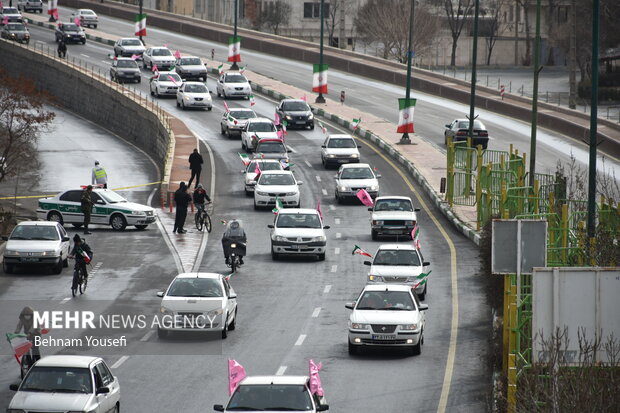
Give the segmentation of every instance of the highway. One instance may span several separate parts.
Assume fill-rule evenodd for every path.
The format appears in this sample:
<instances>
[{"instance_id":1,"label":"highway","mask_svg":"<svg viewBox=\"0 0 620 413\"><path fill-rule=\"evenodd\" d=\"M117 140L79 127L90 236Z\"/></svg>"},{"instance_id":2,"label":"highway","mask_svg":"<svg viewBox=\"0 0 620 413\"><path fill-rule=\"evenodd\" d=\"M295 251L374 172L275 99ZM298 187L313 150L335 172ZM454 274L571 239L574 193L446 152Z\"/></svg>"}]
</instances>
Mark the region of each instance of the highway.
<instances>
[{"instance_id":1,"label":"highway","mask_svg":"<svg viewBox=\"0 0 620 413\"><path fill-rule=\"evenodd\" d=\"M238 295L239 315L237 327L223 344L219 355L204 343L206 354L189 356L204 344L199 340L161 340L145 331L135 331L128 335L132 344L121 352L104 356L121 382L123 412L211 411L211 404L226 402L226 359L235 358L251 374L306 374L309 357L326 365L321 374L331 412L436 412L445 389L446 411L479 412L486 409L486 394L492 378L486 362L492 317L483 295L477 249L442 217L417 186L406 180L396 167L373 148L363 143L362 158L381 172L381 194L410 195L422 210L419 214L422 250L433 271L429 279L427 326L422 356L410 357L398 351L374 351L352 358L346 351L348 310L343 305L357 295L365 283L367 267L362 265L363 257L350 255L355 243L371 253L383 242L371 242L367 209L358 204L337 205L333 198L335 170L323 170L318 151L324 136L318 128L313 131L288 131L287 144L295 151L290 155L296 177L302 181L302 205L313 208L320 197L327 225L329 224L327 261L297 260L270 261L268 224L274 220L271 211L253 211L251 198L243 195L239 140L230 140L219 134L219 120L223 113L223 101L215 96L213 112L177 110L173 99L158 99L158 103L184 121L215 154L215 222L200 271L227 272L219 241L223 229L219 219L242 218L245 223L250 247L245 266L230 280ZM154 225L146 231L117 233L102 228L89 237L102 264L84 297L66 302L70 309L89 309L93 300L103 300L108 308L131 305L151 315L157 308L150 299L167 286L177 269L160 231ZM28 299L36 308L36 301L59 302L68 297L68 270L60 276L41 274L21 274L0 277L0 296L2 300ZM157 178L157 170L143 154L90 124L99 133L83 133L81 146L87 148L96 141L103 147L119 146L115 153L130 153L134 163L116 163L112 160L98 159L116 175L138 182L151 182ZM69 56L80 56L108 71L110 47L88 41L85 46L69 45ZM7 405L11 396L7 385L17 378L18 370L13 358L4 354L1 359L3 371L12 372L1 376L0 404ZM66 187L77 184L72 175L87 169L93 155L83 148L84 164L64 163L56 186ZM259 115L273 117L275 103L257 96L254 109ZM33 40L55 46L50 30L31 27ZM59 152L76 150L74 141L62 138L58 130L54 147ZM450 348L450 334L454 315L458 330L457 347ZM449 373L450 387L445 387L446 362L450 353L456 360ZM148 191L129 192L127 196L148 203ZM192 52L190 41L177 43L182 52ZM145 71L140 90L147 94L148 75ZM229 106L250 106L247 101L228 101ZM101 28L113 27L105 17ZM56 156L42 151L40 157ZM329 134L338 131L329 126Z\"/></svg>"}]
</instances>

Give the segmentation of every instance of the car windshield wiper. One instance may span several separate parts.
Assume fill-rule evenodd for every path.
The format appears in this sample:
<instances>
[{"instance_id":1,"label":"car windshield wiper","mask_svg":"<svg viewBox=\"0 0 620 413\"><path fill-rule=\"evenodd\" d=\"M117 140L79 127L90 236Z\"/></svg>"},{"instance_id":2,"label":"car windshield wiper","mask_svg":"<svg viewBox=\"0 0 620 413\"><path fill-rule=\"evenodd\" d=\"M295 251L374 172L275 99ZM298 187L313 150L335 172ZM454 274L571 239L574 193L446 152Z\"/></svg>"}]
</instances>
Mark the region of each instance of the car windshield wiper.
<instances>
[{"instance_id":1,"label":"car windshield wiper","mask_svg":"<svg viewBox=\"0 0 620 413\"><path fill-rule=\"evenodd\" d=\"M225 410L230 411L241 410L258 411L264 411L265 409L249 407L242 406L239 406L235 407L229 407Z\"/></svg>"},{"instance_id":2,"label":"car windshield wiper","mask_svg":"<svg viewBox=\"0 0 620 413\"><path fill-rule=\"evenodd\" d=\"M58 389L55 389L49 390L53 392L64 393L87 393L81 390L69 389L56 388Z\"/></svg>"},{"instance_id":3,"label":"car windshield wiper","mask_svg":"<svg viewBox=\"0 0 620 413\"><path fill-rule=\"evenodd\" d=\"M9 239L11 240L28 240L31 238L27 238L19 236L14 236Z\"/></svg>"},{"instance_id":4,"label":"car windshield wiper","mask_svg":"<svg viewBox=\"0 0 620 413\"><path fill-rule=\"evenodd\" d=\"M32 237L34 238L30 238L30 240L39 240L52 241L56 240L54 238L40 237Z\"/></svg>"},{"instance_id":5,"label":"car windshield wiper","mask_svg":"<svg viewBox=\"0 0 620 413\"><path fill-rule=\"evenodd\" d=\"M393 307L389 307L391 308L381 308L377 310L384 311L411 311L413 310L409 310L404 308Z\"/></svg>"},{"instance_id":6,"label":"car windshield wiper","mask_svg":"<svg viewBox=\"0 0 620 413\"><path fill-rule=\"evenodd\" d=\"M306 411L310 409L304 409L285 407L269 407L264 410L288 411Z\"/></svg>"},{"instance_id":7,"label":"car windshield wiper","mask_svg":"<svg viewBox=\"0 0 620 413\"><path fill-rule=\"evenodd\" d=\"M356 310L377 310L377 308L371 307L365 306L367 307L357 307Z\"/></svg>"},{"instance_id":8,"label":"car windshield wiper","mask_svg":"<svg viewBox=\"0 0 620 413\"><path fill-rule=\"evenodd\" d=\"M53 391L51 389L47 389L34 387L28 387L24 388L21 388L20 391L25 391L42 392L49 392Z\"/></svg>"}]
</instances>

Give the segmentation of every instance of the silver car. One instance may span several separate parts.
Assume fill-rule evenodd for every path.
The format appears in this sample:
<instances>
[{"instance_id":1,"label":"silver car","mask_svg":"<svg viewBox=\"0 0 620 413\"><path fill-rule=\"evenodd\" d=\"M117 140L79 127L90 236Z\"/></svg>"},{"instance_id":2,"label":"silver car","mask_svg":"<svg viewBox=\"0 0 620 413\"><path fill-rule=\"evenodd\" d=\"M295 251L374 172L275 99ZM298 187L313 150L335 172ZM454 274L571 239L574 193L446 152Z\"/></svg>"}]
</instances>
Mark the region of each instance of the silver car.
<instances>
[{"instance_id":1,"label":"silver car","mask_svg":"<svg viewBox=\"0 0 620 413\"><path fill-rule=\"evenodd\" d=\"M335 197L339 203L346 199L357 198L357 192L361 189L365 189L373 199L377 197L379 193L379 185L378 180L382 175L376 174L368 164L359 163L361 164L345 164L341 166L335 178L336 182Z\"/></svg>"},{"instance_id":2,"label":"silver car","mask_svg":"<svg viewBox=\"0 0 620 413\"><path fill-rule=\"evenodd\" d=\"M152 47L145 50L143 54L143 69L152 69L155 64L159 71L166 71L170 69L175 63L175 59L173 55L170 50L166 47Z\"/></svg>"},{"instance_id":3,"label":"silver car","mask_svg":"<svg viewBox=\"0 0 620 413\"><path fill-rule=\"evenodd\" d=\"M74 18L79 18L81 26L86 27L92 27L96 29L98 25L98 16L93 10L89 9L79 9L71 15Z\"/></svg>"},{"instance_id":4,"label":"silver car","mask_svg":"<svg viewBox=\"0 0 620 413\"><path fill-rule=\"evenodd\" d=\"M177 59L175 67L176 72L185 80L194 80L207 81L207 69L199 57L193 56L185 56Z\"/></svg>"},{"instance_id":5,"label":"silver car","mask_svg":"<svg viewBox=\"0 0 620 413\"><path fill-rule=\"evenodd\" d=\"M212 110L212 99L209 90L205 84L200 82L186 82L178 89L176 100L177 107L180 107L184 110L188 108L198 108L210 111Z\"/></svg>"},{"instance_id":6,"label":"silver car","mask_svg":"<svg viewBox=\"0 0 620 413\"><path fill-rule=\"evenodd\" d=\"M30 38L30 34L24 23L18 22L8 23L1 28L0 32L0 36L5 39L16 41L22 43L29 44Z\"/></svg>"},{"instance_id":7,"label":"silver car","mask_svg":"<svg viewBox=\"0 0 620 413\"><path fill-rule=\"evenodd\" d=\"M273 225L268 225L271 230L271 252L273 260L277 260L280 256L287 255L315 255L319 261L325 261L326 245L327 241L325 230L331 227L324 225L319 212L315 209L288 209L286 210L280 210L275 217Z\"/></svg>"},{"instance_id":8,"label":"silver car","mask_svg":"<svg viewBox=\"0 0 620 413\"><path fill-rule=\"evenodd\" d=\"M226 134L229 139L234 135L238 135L241 136L242 132L246 125L249 119L252 119L257 117L256 113L252 109L246 108L231 108L229 112L224 112L224 113L220 121L221 130L221 134Z\"/></svg>"},{"instance_id":9,"label":"silver car","mask_svg":"<svg viewBox=\"0 0 620 413\"><path fill-rule=\"evenodd\" d=\"M338 165L348 163L358 163L360 160L360 154L358 149L362 145L358 145L355 140L351 135L343 134L335 134L327 137L321 147L321 160L324 167L327 168L332 165Z\"/></svg>"},{"instance_id":10,"label":"silver car","mask_svg":"<svg viewBox=\"0 0 620 413\"><path fill-rule=\"evenodd\" d=\"M142 42L137 38L122 38L117 40L114 46L114 57L131 57L136 55L142 58L143 54L146 50Z\"/></svg>"},{"instance_id":11,"label":"silver car","mask_svg":"<svg viewBox=\"0 0 620 413\"><path fill-rule=\"evenodd\" d=\"M32 11L36 13L37 12L42 13L43 9L43 5L41 0L18 0L17 5L18 10L28 12Z\"/></svg>"},{"instance_id":12,"label":"silver car","mask_svg":"<svg viewBox=\"0 0 620 413\"><path fill-rule=\"evenodd\" d=\"M23 22L23 17L17 8L13 7L2 7L0 10L0 22L2 22L5 18L8 19L8 22Z\"/></svg>"},{"instance_id":13,"label":"silver car","mask_svg":"<svg viewBox=\"0 0 620 413\"><path fill-rule=\"evenodd\" d=\"M240 172L244 175L244 187L246 195L252 195L256 184L256 168L257 162L261 171L277 170L283 170L282 163L277 160L263 159L265 160L253 160L249 162L245 169Z\"/></svg>"},{"instance_id":14,"label":"silver car","mask_svg":"<svg viewBox=\"0 0 620 413\"><path fill-rule=\"evenodd\" d=\"M248 98L252 93L251 87L247 78L239 72L234 71L230 71L222 74L218 79L216 88L218 97L222 96L225 99L232 97L241 97Z\"/></svg>"}]
</instances>

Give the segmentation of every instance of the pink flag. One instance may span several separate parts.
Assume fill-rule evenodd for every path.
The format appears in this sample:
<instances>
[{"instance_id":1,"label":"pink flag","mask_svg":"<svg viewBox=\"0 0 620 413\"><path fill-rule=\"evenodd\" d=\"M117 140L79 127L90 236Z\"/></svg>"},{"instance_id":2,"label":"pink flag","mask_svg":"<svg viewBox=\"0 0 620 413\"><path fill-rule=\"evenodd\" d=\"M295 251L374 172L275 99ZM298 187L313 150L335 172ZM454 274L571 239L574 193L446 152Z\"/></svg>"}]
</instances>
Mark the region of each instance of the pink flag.
<instances>
[{"instance_id":1,"label":"pink flag","mask_svg":"<svg viewBox=\"0 0 620 413\"><path fill-rule=\"evenodd\" d=\"M59 20L59 16L58 11L56 8L53 12L53 16L55 20Z\"/></svg>"},{"instance_id":2,"label":"pink flag","mask_svg":"<svg viewBox=\"0 0 620 413\"><path fill-rule=\"evenodd\" d=\"M255 179L257 182L262 172L262 169L261 171L260 167L258 160L255 164L255 171L256 175Z\"/></svg>"},{"instance_id":3,"label":"pink flag","mask_svg":"<svg viewBox=\"0 0 620 413\"><path fill-rule=\"evenodd\" d=\"M3 4L2 0L1 2L0 0L0 9L4 7Z\"/></svg>"},{"instance_id":4,"label":"pink flag","mask_svg":"<svg viewBox=\"0 0 620 413\"><path fill-rule=\"evenodd\" d=\"M321 203L319 198L317 205L317 207L316 208L321 219L322 222L323 220L323 216L321 208Z\"/></svg>"},{"instance_id":5,"label":"pink flag","mask_svg":"<svg viewBox=\"0 0 620 413\"><path fill-rule=\"evenodd\" d=\"M309 360L309 385L311 393L322 397L324 394L320 379L319 372L322 368L322 364L321 362L317 365L313 360Z\"/></svg>"},{"instance_id":6,"label":"pink flag","mask_svg":"<svg viewBox=\"0 0 620 413\"><path fill-rule=\"evenodd\" d=\"M152 64L152 72L157 73L155 72L159 72L158 68L156 64Z\"/></svg>"},{"instance_id":7,"label":"pink flag","mask_svg":"<svg viewBox=\"0 0 620 413\"><path fill-rule=\"evenodd\" d=\"M81 26L81 21L79 17L75 17L74 19L74 23L78 26Z\"/></svg>"},{"instance_id":8,"label":"pink flag","mask_svg":"<svg viewBox=\"0 0 620 413\"><path fill-rule=\"evenodd\" d=\"M226 112L230 112L230 110L226 102L223 102L224 107L226 111Z\"/></svg>"},{"instance_id":9,"label":"pink flag","mask_svg":"<svg viewBox=\"0 0 620 413\"><path fill-rule=\"evenodd\" d=\"M167 77L173 84L178 85L178 84L174 78L170 75L167 76Z\"/></svg>"},{"instance_id":10,"label":"pink flag","mask_svg":"<svg viewBox=\"0 0 620 413\"><path fill-rule=\"evenodd\" d=\"M282 130L280 129L281 130L277 130L277 137L280 139L284 140L284 134Z\"/></svg>"},{"instance_id":11,"label":"pink flag","mask_svg":"<svg viewBox=\"0 0 620 413\"><path fill-rule=\"evenodd\" d=\"M4 16L2 22L3 25L5 25L9 23L9 21L8 16Z\"/></svg>"},{"instance_id":12,"label":"pink flag","mask_svg":"<svg viewBox=\"0 0 620 413\"><path fill-rule=\"evenodd\" d=\"M374 205L372 198L368 192L364 189L361 189L357 191L356 195L357 197L364 205L369 207Z\"/></svg>"},{"instance_id":13,"label":"pink flag","mask_svg":"<svg viewBox=\"0 0 620 413\"><path fill-rule=\"evenodd\" d=\"M229 384L228 388L229 396L233 393L239 383L246 377L246 373L244 368L237 361L233 360L228 360L228 368Z\"/></svg>"},{"instance_id":14,"label":"pink flag","mask_svg":"<svg viewBox=\"0 0 620 413\"><path fill-rule=\"evenodd\" d=\"M140 58L141 56L136 54L132 54L131 58L132 60L136 60Z\"/></svg>"},{"instance_id":15,"label":"pink flag","mask_svg":"<svg viewBox=\"0 0 620 413\"><path fill-rule=\"evenodd\" d=\"M307 97L305 93L301 98L301 100L304 100L302 101L307 102Z\"/></svg>"},{"instance_id":16,"label":"pink flag","mask_svg":"<svg viewBox=\"0 0 620 413\"><path fill-rule=\"evenodd\" d=\"M276 125L276 126L280 124L280 118L277 112L276 114L275 112L274 125Z\"/></svg>"},{"instance_id":17,"label":"pink flag","mask_svg":"<svg viewBox=\"0 0 620 413\"><path fill-rule=\"evenodd\" d=\"M176 50L174 54L174 56L176 59L180 59L181 58L181 54L179 50Z\"/></svg>"}]
</instances>

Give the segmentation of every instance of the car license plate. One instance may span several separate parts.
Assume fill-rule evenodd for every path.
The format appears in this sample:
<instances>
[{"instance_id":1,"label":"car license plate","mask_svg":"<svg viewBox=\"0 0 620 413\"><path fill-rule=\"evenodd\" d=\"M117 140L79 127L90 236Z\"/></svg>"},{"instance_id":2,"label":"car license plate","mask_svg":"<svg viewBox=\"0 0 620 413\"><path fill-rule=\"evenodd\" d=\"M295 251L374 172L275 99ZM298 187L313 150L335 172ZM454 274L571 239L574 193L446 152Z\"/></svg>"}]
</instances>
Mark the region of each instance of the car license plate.
<instances>
[{"instance_id":1,"label":"car license plate","mask_svg":"<svg viewBox=\"0 0 620 413\"><path fill-rule=\"evenodd\" d=\"M401 230L397 230L391 229L393 230L386 230L386 233L389 234L401 234L402 232Z\"/></svg>"},{"instance_id":2,"label":"car license plate","mask_svg":"<svg viewBox=\"0 0 620 413\"><path fill-rule=\"evenodd\" d=\"M297 121L294 123L299 124L304 124L307 122L305 121Z\"/></svg>"},{"instance_id":3,"label":"car license plate","mask_svg":"<svg viewBox=\"0 0 620 413\"><path fill-rule=\"evenodd\" d=\"M274 198L269 198L269 202L274 202L277 200Z\"/></svg>"},{"instance_id":4,"label":"car license plate","mask_svg":"<svg viewBox=\"0 0 620 413\"><path fill-rule=\"evenodd\" d=\"M345 163L349 161L346 159L339 159L338 162L341 163Z\"/></svg>"},{"instance_id":5,"label":"car license plate","mask_svg":"<svg viewBox=\"0 0 620 413\"><path fill-rule=\"evenodd\" d=\"M25 258L21 258L20 262L39 262L39 258L27 257Z\"/></svg>"},{"instance_id":6,"label":"car license plate","mask_svg":"<svg viewBox=\"0 0 620 413\"><path fill-rule=\"evenodd\" d=\"M394 335L372 335L372 339L375 340L393 340L397 337Z\"/></svg>"}]
</instances>

